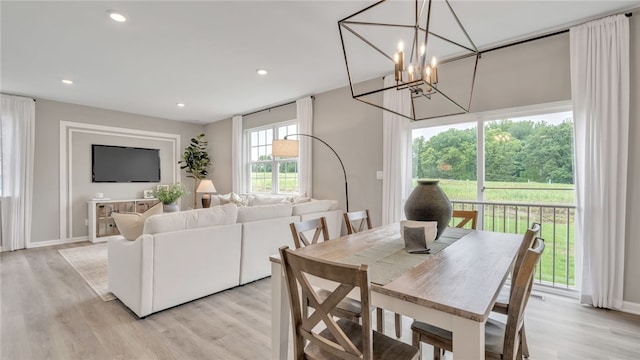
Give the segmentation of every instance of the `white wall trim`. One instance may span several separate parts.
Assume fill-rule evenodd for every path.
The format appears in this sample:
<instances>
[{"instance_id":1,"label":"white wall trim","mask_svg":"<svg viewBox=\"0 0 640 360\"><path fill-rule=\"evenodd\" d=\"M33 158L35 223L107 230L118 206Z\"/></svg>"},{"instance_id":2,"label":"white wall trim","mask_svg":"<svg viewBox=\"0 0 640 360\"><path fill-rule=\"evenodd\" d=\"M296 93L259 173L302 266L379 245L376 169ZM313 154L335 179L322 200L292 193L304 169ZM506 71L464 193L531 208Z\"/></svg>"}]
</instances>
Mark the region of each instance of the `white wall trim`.
<instances>
[{"instance_id":1,"label":"white wall trim","mask_svg":"<svg viewBox=\"0 0 640 360\"><path fill-rule=\"evenodd\" d=\"M64 121L60 121L59 145L60 177L60 240L52 240L53 242L60 241L63 243L76 239L82 238L74 238L72 232L72 188L72 139L74 133L83 133L101 135L107 135L143 139L148 140L167 141L171 143L173 149L172 154L173 157L171 162L173 167L172 175L172 182L176 182L180 177L180 170L177 164L178 159L180 156L180 134L165 133L142 130L74 122ZM40 244L48 244L53 245L50 240L42 242L37 242L38 246L48 246Z\"/></svg>"},{"instance_id":2,"label":"white wall trim","mask_svg":"<svg viewBox=\"0 0 640 360\"><path fill-rule=\"evenodd\" d=\"M633 314L640 315L640 303L635 303L624 301L623 302L622 309L621 307L620 311Z\"/></svg>"},{"instance_id":3,"label":"white wall trim","mask_svg":"<svg viewBox=\"0 0 640 360\"><path fill-rule=\"evenodd\" d=\"M69 239L59 240L61 239L34 242L30 243L27 247L27 249L43 247L58 245L75 243L82 242L88 242L89 240L87 236L83 236L85 237L67 238Z\"/></svg>"}]
</instances>

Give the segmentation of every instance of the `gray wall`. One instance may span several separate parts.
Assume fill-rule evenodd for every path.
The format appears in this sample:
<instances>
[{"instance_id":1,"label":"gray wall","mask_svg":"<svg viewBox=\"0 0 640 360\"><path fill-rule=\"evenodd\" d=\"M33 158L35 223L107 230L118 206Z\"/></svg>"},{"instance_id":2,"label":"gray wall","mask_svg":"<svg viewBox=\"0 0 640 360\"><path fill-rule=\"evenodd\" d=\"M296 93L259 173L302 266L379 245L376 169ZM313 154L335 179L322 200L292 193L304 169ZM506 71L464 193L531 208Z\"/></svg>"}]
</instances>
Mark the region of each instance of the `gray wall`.
<instances>
[{"instance_id":1,"label":"gray wall","mask_svg":"<svg viewBox=\"0 0 640 360\"><path fill-rule=\"evenodd\" d=\"M31 243L60 239L60 220L59 181L61 167L59 161L59 127L61 121L84 123L175 134L180 135L182 148L189 143L191 137L203 132L204 126L200 125L89 107L40 99L36 100L36 111L34 189L34 199ZM75 236L87 235L84 230L84 221L87 217L87 204L82 201L76 201L72 223ZM131 187L127 184L119 184L128 190L110 189L120 197L133 198L140 197L143 189L148 188L148 184ZM90 162L83 161L73 167L74 174L91 174ZM97 188L85 184L83 188L86 193L74 192L76 200L82 197L89 199L95 194ZM186 178L182 172L182 182L192 188L192 180ZM192 199L188 195L182 205L185 208L191 204ZM106 197L109 191L103 191ZM91 136L86 141L92 141Z\"/></svg>"}]
</instances>

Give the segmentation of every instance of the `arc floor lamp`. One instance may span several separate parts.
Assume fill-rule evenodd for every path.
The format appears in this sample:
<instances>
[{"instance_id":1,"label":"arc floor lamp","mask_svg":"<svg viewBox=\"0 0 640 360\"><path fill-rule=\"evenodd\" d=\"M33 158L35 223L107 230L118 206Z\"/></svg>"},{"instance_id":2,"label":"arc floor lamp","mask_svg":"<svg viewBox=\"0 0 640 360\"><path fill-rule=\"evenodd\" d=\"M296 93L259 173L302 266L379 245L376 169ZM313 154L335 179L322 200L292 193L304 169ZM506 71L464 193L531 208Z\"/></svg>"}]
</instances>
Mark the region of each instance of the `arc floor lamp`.
<instances>
[{"instance_id":1,"label":"arc floor lamp","mask_svg":"<svg viewBox=\"0 0 640 360\"><path fill-rule=\"evenodd\" d=\"M345 189L346 211L349 212L348 187L347 177L344 165L340 157L334 149L325 141L315 136L306 134L290 134L285 136L283 140L273 140L272 145L272 156L287 157L299 157L299 140L290 140L287 138L294 136L299 136L308 137L319 141L325 145L334 153L341 165L344 177Z\"/></svg>"}]
</instances>

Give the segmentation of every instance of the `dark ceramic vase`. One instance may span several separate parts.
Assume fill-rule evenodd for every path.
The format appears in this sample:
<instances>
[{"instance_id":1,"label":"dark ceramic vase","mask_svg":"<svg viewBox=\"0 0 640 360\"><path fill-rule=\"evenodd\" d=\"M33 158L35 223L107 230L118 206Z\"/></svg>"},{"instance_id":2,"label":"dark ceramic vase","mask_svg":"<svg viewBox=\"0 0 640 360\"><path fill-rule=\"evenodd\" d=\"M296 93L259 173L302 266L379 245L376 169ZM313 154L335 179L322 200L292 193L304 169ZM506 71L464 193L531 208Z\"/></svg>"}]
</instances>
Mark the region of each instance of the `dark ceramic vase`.
<instances>
[{"instance_id":1,"label":"dark ceramic vase","mask_svg":"<svg viewBox=\"0 0 640 360\"><path fill-rule=\"evenodd\" d=\"M436 240L444 232L452 216L452 206L450 200L438 184L439 180L418 180L418 184L412 192L406 202L404 207L405 215L408 220L425 221L437 221L437 231Z\"/></svg>"}]
</instances>

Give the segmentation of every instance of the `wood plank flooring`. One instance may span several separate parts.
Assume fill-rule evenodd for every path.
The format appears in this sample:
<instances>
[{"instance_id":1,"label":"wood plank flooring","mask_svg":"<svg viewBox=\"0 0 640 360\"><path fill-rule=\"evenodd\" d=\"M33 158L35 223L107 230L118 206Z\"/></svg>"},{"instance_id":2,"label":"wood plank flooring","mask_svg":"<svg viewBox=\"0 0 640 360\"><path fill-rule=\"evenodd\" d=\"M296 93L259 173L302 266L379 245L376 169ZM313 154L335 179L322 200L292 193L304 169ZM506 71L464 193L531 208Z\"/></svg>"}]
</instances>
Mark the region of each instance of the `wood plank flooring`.
<instances>
[{"instance_id":1,"label":"wood plank flooring","mask_svg":"<svg viewBox=\"0 0 640 360\"><path fill-rule=\"evenodd\" d=\"M87 243L75 244L0 253L0 359L73 359L270 359L270 285L267 279L209 296L150 316L140 320L118 301L103 302L56 251L61 248L87 245ZM545 294L545 300L532 298L527 309L526 324L532 360L617 359L640 360L640 317L613 311L596 309L579 305L575 300ZM403 341L410 342L410 319L404 318ZM393 314L386 313L386 333L393 334ZM423 344L423 359L431 359L431 348ZM449 352L445 358L453 358Z\"/></svg>"}]
</instances>

